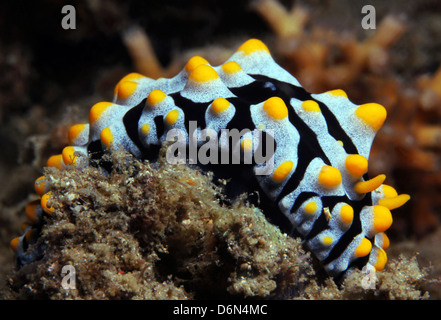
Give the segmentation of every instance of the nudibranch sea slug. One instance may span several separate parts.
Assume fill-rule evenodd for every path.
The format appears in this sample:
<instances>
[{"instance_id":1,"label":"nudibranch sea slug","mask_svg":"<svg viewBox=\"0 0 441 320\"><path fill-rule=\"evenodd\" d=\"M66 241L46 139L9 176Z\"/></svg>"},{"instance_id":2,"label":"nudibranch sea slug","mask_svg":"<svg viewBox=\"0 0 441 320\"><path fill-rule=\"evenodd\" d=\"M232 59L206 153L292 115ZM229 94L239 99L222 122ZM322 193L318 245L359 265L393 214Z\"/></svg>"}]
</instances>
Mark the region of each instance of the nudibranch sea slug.
<instances>
[{"instance_id":1,"label":"nudibranch sea slug","mask_svg":"<svg viewBox=\"0 0 441 320\"><path fill-rule=\"evenodd\" d=\"M182 160L200 165L203 169L212 170L221 177L229 177L232 194L247 191L258 191L265 196L264 202L285 218L293 235L302 237L305 246L321 263L329 275L339 277L358 267L368 266L378 271L384 268L387 258L385 251L390 243L384 232L392 225L391 209L402 206L410 197L404 194L398 195L394 188L385 184L385 174L368 179L368 157L374 137L385 121L387 113L384 107L375 103L357 105L351 102L344 91L338 89L319 94L309 94L293 76L274 61L266 45L257 39L249 39L221 66L213 66L199 55L191 58L180 73L171 79L162 78L154 80L136 73L125 76L115 87L113 102L99 102L90 109L89 123L73 125L68 132L69 145L62 152L49 158L47 166L67 170L72 166L87 166L90 160L99 158L108 150L123 149L141 159L156 160L161 145L174 133L185 149L175 149L170 155L180 154ZM11 246L16 252L16 264L18 268L41 258L44 253L43 248L28 250L41 231L45 215L50 217L54 210L51 205L51 184L42 176L35 181L35 190L41 198L29 204L25 210L30 222L21 236L11 240ZM252 158L267 145L274 146L270 153L272 166L266 167ZM201 163L191 157L190 144L195 141L198 156L203 149L209 161ZM243 133L235 143L226 130L235 129ZM198 137L204 132L210 143L208 148ZM220 156L226 154L227 162L218 162Z\"/></svg>"}]
</instances>

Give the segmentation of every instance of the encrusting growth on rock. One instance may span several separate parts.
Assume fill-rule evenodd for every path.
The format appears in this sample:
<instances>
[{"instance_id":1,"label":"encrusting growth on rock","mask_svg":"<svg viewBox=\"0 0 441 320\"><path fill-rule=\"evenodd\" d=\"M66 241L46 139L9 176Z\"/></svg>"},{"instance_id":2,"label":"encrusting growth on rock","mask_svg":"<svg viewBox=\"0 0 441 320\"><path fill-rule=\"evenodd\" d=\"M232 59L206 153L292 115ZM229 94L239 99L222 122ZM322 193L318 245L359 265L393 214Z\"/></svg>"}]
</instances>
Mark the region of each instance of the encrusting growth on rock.
<instances>
[{"instance_id":1,"label":"encrusting growth on rock","mask_svg":"<svg viewBox=\"0 0 441 320\"><path fill-rule=\"evenodd\" d=\"M176 299L227 298L342 299L363 298L363 289L358 285L364 275L356 272L347 279L352 285L338 288L330 277L323 281L324 271L316 271L317 265L303 249L299 240L289 237L269 222L258 209L247 204L243 197L230 205L222 204L225 200L220 187L212 183L210 175L183 165L171 165L162 159L156 165L141 161L122 151L116 151L104 158L115 166L109 175L92 166L81 168L73 166L70 170L47 168L45 173L52 185L54 215L48 218L36 245L44 245L45 253L43 259L24 266L9 279L13 296L18 298L85 299ZM390 298L422 298L411 278L384 271L380 279L401 279L383 289ZM75 289L62 289L63 278L62 269L66 264L75 267ZM422 279L424 275L414 263L411 267Z\"/></svg>"},{"instance_id":2,"label":"encrusting growth on rock","mask_svg":"<svg viewBox=\"0 0 441 320\"><path fill-rule=\"evenodd\" d=\"M50 179L53 190L52 206L56 208L54 216L47 220L37 244L45 246L45 254L43 259L25 266L15 273L10 284L17 291L18 297L36 297L86 299L183 299L209 297L238 297L286 295L293 289L292 284L304 285L305 280L299 279L312 272L310 258L301 248L299 241L281 234L277 227L271 225L257 209L244 205L240 200L230 208L221 205L219 189L210 181L210 177L181 165L170 165L165 162L155 168L150 164L142 162L123 152L113 152L111 160L115 167L108 177L95 167L80 168L74 167L70 170L46 169L46 177ZM73 265L76 271L76 290L64 290L61 286L61 268L65 265Z\"/></svg>"}]
</instances>

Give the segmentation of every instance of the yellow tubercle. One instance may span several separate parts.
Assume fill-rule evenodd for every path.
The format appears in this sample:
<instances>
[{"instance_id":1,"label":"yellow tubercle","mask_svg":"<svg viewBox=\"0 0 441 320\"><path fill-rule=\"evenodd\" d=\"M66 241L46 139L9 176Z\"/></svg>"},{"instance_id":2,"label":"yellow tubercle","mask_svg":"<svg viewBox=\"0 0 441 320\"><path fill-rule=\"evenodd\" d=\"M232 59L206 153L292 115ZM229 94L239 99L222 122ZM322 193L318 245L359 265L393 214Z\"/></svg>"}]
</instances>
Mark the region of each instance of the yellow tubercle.
<instances>
[{"instance_id":1,"label":"yellow tubercle","mask_svg":"<svg viewBox=\"0 0 441 320\"><path fill-rule=\"evenodd\" d=\"M47 214L51 214L54 212L54 208L50 205L50 199L52 194L49 190L49 192L45 194L41 197L41 207L45 213L46 212Z\"/></svg>"},{"instance_id":2,"label":"yellow tubercle","mask_svg":"<svg viewBox=\"0 0 441 320\"><path fill-rule=\"evenodd\" d=\"M113 142L114 138L114 137L109 127L107 127L103 129L100 134L100 139L103 144L108 148L110 148Z\"/></svg>"},{"instance_id":3,"label":"yellow tubercle","mask_svg":"<svg viewBox=\"0 0 441 320\"><path fill-rule=\"evenodd\" d=\"M311 201L307 203L304 208L304 211L309 214L314 214L316 212L317 208L317 203L315 201Z\"/></svg>"},{"instance_id":4,"label":"yellow tubercle","mask_svg":"<svg viewBox=\"0 0 441 320\"><path fill-rule=\"evenodd\" d=\"M390 245L390 241L387 235L383 233L383 242L382 249L386 250L388 249Z\"/></svg>"},{"instance_id":5,"label":"yellow tubercle","mask_svg":"<svg viewBox=\"0 0 441 320\"><path fill-rule=\"evenodd\" d=\"M150 130L151 129L149 124L145 123L147 124L143 124L141 128L141 131L144 136L147 136L149 134Z\"/></svg>"},{"instance_id":6,"label":"yellow tubercle","mask_svg":"<svg viewBox=\"0 0 441 320\"><path fill-rule=\"evenodd\" d=\"M219 78L219 76L217 73L211 66L203 64L197 67L191 72L189 76L189 80L191 80L194 82L199 83L203 83L215 80Z\"/></svg>"},{"instance_id":7,"label":"yellow tubercle","mask_svg":"<svg viewBox=\"0 0 441 320\"><path fill-rule=\"evenodd\" d=\"M320 108L317 102L312 100L307 100L302 102L302 107L305 111L312 112L321 112Z\"/></svg>"},{"instance_id":8,"label":"yellow tubercle","mask_svg":"<svg viewBox=\"0 0 441 320\"><path fill-rule=\"evenodd\" d=\"M214 100L211 105L211 110L212 110L217 114L219 114L223 112L229 108L230 104L230 103L227 99L223 98L218 98Z\"/></svg>"},{"instance_id":9,"label":"yellow tubercle","mask_svg":"<svg viewBox=\"0 0 441 320\"><path fill-rule=\"evenodd\" d=\"M341 174L339 170L336 168L331 166L325 165L321 168L321 170L318 176L318 182L323 186L328 188L332 188L336 187L341 184L342 180Z\"/></svg>"},{"instance_id":10,"label":"yellow tubercle","mask_svg":"<svg viewBox=\"0 0 441 320\"><path fill-rule=\"evenodd\" d=\"M15 252L16 252L20 241L19 237L17 237L13 238L10 242L10 248Z\"/></svg>"},{"instance_id":11,"label":"yellow tubercle","mask_svg":"<svg viewBox=\"0 0 441 320\"><path fill-rule=\"evenodd\" d=\"M287 178L293 168L293 162L291 161L285 161L276 168L273 174L273 180L276 182L280 182Z\"/></svg>"},{"instance_id":12,"label":"yellow tubercle","mask_svg":"<svg viewBox=\"0 0 441 320\"><path fill-rule=\"evenodd\" d=\"M373 213L374 217L373 226L376 233L383 232L387 230L392 224L393 220L392 215L389 209L383 206L379 205L375 205L373 209Z\"/></svg>"},{"instance_id":13,"label":"yellow tubercle","mask_svg":"<svg viewBox=\"0 0 441 320\"><path fill-rule=\"evenodd\" d=\"M60 154L56 154L58 155L54 155L49 158L46 164L46 166L51 167L55 167L62 170L64 162L63 163L62 155Z\"/></svg>"},{"instance_id":14,"label":"yellow tubercle","mask_svg":"<svg viewBox=\"0 0 441 320\"><path fill-rule=\"evenodd\" d=\"M74 156L75 151L74 147L70 146L63 148L62 155L63 161L65 165L70 165L75 164L76 160L75 154Z\"/></svg>"},{"instance_id":15,"label":"yellow tubercle","mask_svg":"<svg viewBox=\"0 0 441 320\"><path fill-rule=\"evenodd\" d=\"M380 187L386 178L385 174L381 174L371 179L370 180L357 182L354 187L355 192L362 194L374 191L375 190Z\"/></svg>"},{"instance_id":16,"label":"yellow tubercle","mask_svg":"<svg viewBox=\"0 0 441 320\"><path fill-rule=\"evenodd\" d=\"M377 252L376 262L374 266L377 272L378 271L382 271L384 268L387 262L387 255L385 251L383 249L379 248L378 247Z\"/></svg>"},{"instance_id":17,"label":"yellow tubercle","mask_svg":"<svg viewBox=\"0 0 441 320\"><path fill-rule=\"evenodd\" d=\"M233 74L238 72L242 70L241 66L236 62L234 61L230 61L225 63L224 63L221 67L223 71L227 74Z\"/></svg>"},{"instance_id":18,"label":"yellow tubercle","mask_svg":"<svg viewBox=\"0 0 441 320\"><path fill-rule=\"evenodd\" d=\"M78 124L71 126L68 131L68 144L73 145L75 140L79 137L84 130L86 130L86 124Z\"/></svg>"},{"instance_id":19,"label":"yellow tubercle","mask_svg":"<svg viewBox=\"0 0 441 320\"><path fill-rule=\"evenodd\" d=\"M362 176L367 172L368 166L368 161L365 157L358 154L351 154L346 157L345 164L346 169L352 176L357 177L357 178Z\"/></svg>"},{"instance_id":20,"label":"yellow tubercle","mask_svg":"<svg viewBox=\"0 0 441 320\"><path fill-rule=\"evenodd\" d=\"M333 242L333 238L330 236L325 236L320 240L322 240L322 244L326 246L328 246L332 244Z\"/></svg>"},{"instance_id":21,"label":"yellow tubercle","mask_svg":"<svg viewBox=\"0 0 441 320\"><path fill-rule=\"evenodd\" d=\"M125 81L136 81L142 78L144 78L146 77L138 73L132 72L134 73L130 73L123 77L119 82L119 84Z\"/></svg>"},{"instance_id":22,"label":"yellow tubercle","mask_svg":"<svg viewBox=\"0 0 441 320\"><path fill-rule=\"evenodd\" d=\"M355 252L354 251L356 257L364 257L368 255L371 251L372 249L372 245L371 241L365 238L363 238L361 242L356 249Z\"/></svg>"},{"instance_id":23,"label":"yellow tubercle","mask_svg":"<svg viewBox=\"0 0 441 320\"><path fill-rule=\"evenodd\" d=\"M341 89L337 89L333 90L327 92L335 96L343 97L348 98L347 94L346 93L346 92Z\"/></svg>"},{"instance_id":24,"label":"yellow tubercle","mask_svg":"<svg viewBox=\"0 0 441 320\"><path fill-rule=\"evenodd\" d=\"M142 78L146 78L144 76L138 73L130 73L121 79L115 87L114 90L114 94L115 96L118 92L119 87L121 83L128 81L138 82L136 81Z\"/></svg>"},{"instance_id":25,"label":"yellow tubercle","mask_svg":"<svg viewBox=\"0 0 441 320\"><path fill-rule=\"evenodd\" d=\"M193 56L187 63L185 66L185 68L186 72L190 74L193 70L201 65L209 65L209 62L205 59L203 57L197 56Z\"/></svg>"},{"instance_id":26,"label":"yellow tubercle","mask_svg":"<svg viewBox=\"0 0 441 320\"><path fill-rule=\"evenodd\" d=\"M384 195L385 198L394 198L398 196L398 194L396 190L391 186L384 184L382 186L382 191Z\"/></svg>"},{"instance_id":27,"label":"yellow tubercle","mask_svg":"<svg viewBox=\"0 0 441 320\"><path fill-rule=\"evenodd\" d=\"M239 47L237 51L243 52L245 55L249 55L256 52L264 52L268 54L270 54L270 52L266 45L261 41L257 39L250 39L244 43Z\"/></svg>"},{"instance_id":28,"label":"yellow tubercle","mask_svg":"<svg viewBox=\"0 0 441 320\"><path fill-rule=\"evenodd\" d=\"M40 201L38 199L27 204L25 210L25 214L29 221L33 223L36 223L36 211Z\"/></svg>"},{"instance_id":29,"label":"yellow tubercle","mask_svg":"<svg viewBox=\"0 0 441 320\"><path fill-rule=\"evenodd\" d=\"M245 151L248 151L252 150L253 143L252 139L250 139L246 138L248 139L243 139L241 142L241 149Z\"/></svg>"},{"instance_id":30,"label":"yellow tubercle","mask_svg":"<svg viewBox=\"0 0 441 320\"><path fill-rule=\"evenodd\" d=\"M390 210L392 210L398 208L402 206L410 199L410 195L404 194L402 194L393 198L388 198L380 199L378 204L387 208Z\"/></svg>"},{"instance_id":31,"label":"yellow tubercle","mask_svg":"<svg viewBox=\"0 0 441 320\"><path fill-rule=\"evenodd\" d=\"M265 110L269 117L273 119L274 120L281 120L287 117L288 115L288 110L286 105L282 99L278 97L271 97L264 102L263 106L263 110Z\"/></svg>"},{"instance_id":32,"label":"yellow tubercle","mask_svg":"<svg viewBox=\"0 0 441 320\"><path fill-rule=\"evenodd\" d=\"M376 236L381 236L382 241L381 246L383 250L387 250L388 249L390 244L390 240L389 239L385 233L381 232L382 233L379 233L375 236L378 237Z\"/></svg>"},{"instance_id":33,"label":"yellow tubercle","mask_svg":"<svg viewBox=\"0 0 441 320\"><path fill-rule=\"evenodd\" d=\"M125 100L126 99L133 95L136 90L139 84L133 81L125 81L121 83L120 83L117 90L117 98Z\"/></svg>"},{"instance_id":34,"label":"yellow tubercle","mask_svg":"<svg viewBox=\"0 0 441 320\"><path fill-rule=\"evenodd\" d=\"M154 90L150 92L147 98L147 104L151 106L154 106L161 102L166 98L166 94L163 91L159 90Z\"/></svg>"},{"instance_id":35,"label":"yellow tubercle","mask_svg":"<svg viewBox=\"0 0 441 320\"><path fill-rule=\"evenodd\" d=\"M354 215L354 211L352 207L350 205L346 204L342 206L340 210L340 217L343 222L347 224L351 224L353 220Z\"/></svg>"},{"instance_id":36,"label":"yellow tubercle","mask_svg":"<svg viewBox=\"0 0 441 320\"><path fill-rule=\"evenodd\" d=\"M387 116L386 109L382 105L375 103L368 103L360 106L356 109L355 114L366 123L370 126L377 132L382 126Z\"/></svg>"},{"instance_id":37,"label":"yellow tubercle","mask_svg":"<svg viewBox=\"0 0 441 320\"><path fill-rule=\"evenodd\" d=\"M29 242L34 238L36 234L36 230L35 229L31 229L27 231L25 235L26 240Z\"/></svg>"},{"instance_id":38,"label":"yellow tubercle","mask_svg":"<svg viewBox=\"0 0 441 320\"><path fill-rule=\"evenodd\" d=\"M34 184L34 188L36 192L39 196L42 196L45 192L45 176L39 176L41 177L37 178Z\"/></svg>"},{"instance_id":39,"label":"yellow tubercle","mask_svg":"<svg viewBox=\"0 0 441 320\"><path fill-rule=\"evenodd\" d=\"M167 124L167 125L171 126L176 123L179 117L179 111L176 109L174 109L167 113L167 114L164 119Z\"/></svg>"},{"instance_id":40,"label":"yellow tubercle","mask_svg":"<svg viewBox=\"0 0 441 320\"><path fill-rule=\"evenodd\" d=\"M90 110L89 115L89 123L92 124L98 120L99 120L102 115L105 111L107 109L114 104L110 102L99 102L93 106Z\"/></svg>"},{"instance_id":41,"label":"yellow tubercle","mask_svg":"<svg viewBox=\"0 0 441 320\"><path fill-rule=\"evenodd\" d=\"M26 229L27 228L29 227L29 223L25 222L23 222L20 226L21 233L22 231L23 233Z\"/></svg>"}]
</instances>

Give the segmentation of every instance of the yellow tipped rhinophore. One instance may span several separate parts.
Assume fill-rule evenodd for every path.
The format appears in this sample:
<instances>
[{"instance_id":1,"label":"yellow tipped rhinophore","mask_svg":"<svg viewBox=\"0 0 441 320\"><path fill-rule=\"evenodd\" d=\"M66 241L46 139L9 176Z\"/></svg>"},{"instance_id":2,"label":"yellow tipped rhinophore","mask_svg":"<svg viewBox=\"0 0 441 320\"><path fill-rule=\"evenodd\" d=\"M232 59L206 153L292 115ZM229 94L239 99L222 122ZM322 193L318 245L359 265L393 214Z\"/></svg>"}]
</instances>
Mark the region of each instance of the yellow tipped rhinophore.
<instances>
[{"instance_id":1,"label":"yellow tipped rhinophore","mask_svg":"<svg viewBox=\"0 0 441 320\"><path fill-rule=\"evenodd\" d=\"M396 190L391 186L384 184L382 186L382 190L385 197L386 198L393 198L398 196L398 194Z\"/></svg>"},{"instance_id":2,"label":"yellow tipped rhinophore","mask_svg":"<svg viewBox=\"0 0 441 320\"><path fill-rule=\"evenodd\" d=\"M375 103L368 103L360 106L356 109L355 114L372 128L373 130L378 131L382 126L386 118L387 113L385 108L379 104Z\"/></svg>"},{"instance_id":3,"label":"yellow tipped rhinophore","mask_svg":"<svg viewBox=\"0 0 441 320\"><path fill-rule=\"evenodd\" d=\"M371 179L370 180L357 182L354 187L354 189L357 193L362 194L374 191L375 190L380 187L386 178L385 174L381 174Z\"/></svg>"},{"instance_id":4,"label":"yellow tipped rhinophore","mask_svg":"<svg viewBox=\"0 0 441 320\"><path fill-rule=\"evenodd\" d=\"M270 52L266 45L261 41L257 39L250 39L244 43L239 47L237 51L242 52L246 55L248 55L252 54L256 52L261 52L265 53L270 54Z\"/></svg>"},{"instance_id":5,"label":"yellow tipped rhinophore","mask_svg":"<svg viewBox=\"0 0 441 320\"><path fill-rule=\"evenodd\" d=\"M268 116L274 120L280 120L285 119L288 115L288 110L286 105L282 99L278 97L272 97L265 101L263 105L263 109L268 115Z\"/></svg>"},{"instance_id":6,"label":"yellow tipped rhinophore","mask_svg":"<svg viewBox=\"0 0 441 320\"><path fill-rule=\"evenodd\" d=\"M336 187L341 184L342 180L341 174L339 170L336 168L331 166L325 165L324 165L321 170L318 177L318 182L323 186L328 188L332 188Z\"/></svg>"},{"instance_id":7,"label":"yellow tipped rhinophore","mask_svg":"<svg viewBox=\"0 0 441 320\"><path fill-rule=\"evenodd\" d=\"M410 196L406 194L402 194L400 195L392 198L388 198L380 199L379 201L379 205L383 206L391 210L398 208L402 206L409 200L410 200Z\"/></svg>"}]
</instances>

